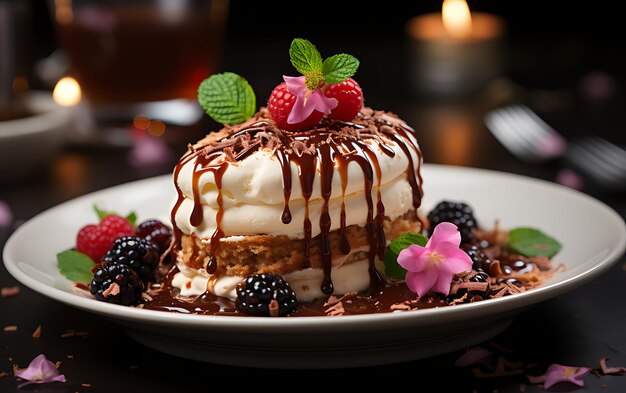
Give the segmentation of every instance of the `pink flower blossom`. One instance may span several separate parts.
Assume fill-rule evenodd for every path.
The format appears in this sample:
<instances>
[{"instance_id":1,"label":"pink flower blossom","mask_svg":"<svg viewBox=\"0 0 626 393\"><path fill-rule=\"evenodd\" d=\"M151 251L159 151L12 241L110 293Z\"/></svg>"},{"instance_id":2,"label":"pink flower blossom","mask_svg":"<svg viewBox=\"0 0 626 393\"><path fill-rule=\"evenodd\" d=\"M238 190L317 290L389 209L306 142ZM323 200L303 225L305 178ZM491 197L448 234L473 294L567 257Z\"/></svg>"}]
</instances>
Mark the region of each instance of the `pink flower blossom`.
<instances>
[{"instance_id":1,"label":"pink flower blossom","mask_svg":"<svg viewBox=\"0 0 626 393\"><path fill-rule=\"evenodd\" d=\"M445 295L449 294L451 282L454 275L470 270L472 265L472 260L464 251L459 248L461 237L457 227L453 223L443 222L435 227L434 232L425 247L417 245L412 245L400 252L397 261L400 266L407 270L406 283L410 290L416 293L421 297L427 294L431 289Z\"/></svg>"},{"instance_id":2,"label":"pink flower blossom","mask_svg":"<svg viewBox=\"0 0 626 393\"><path fill-rule=\"evenodd\" d=\"M27 381L19 385L18 388L31 384L38 384L54 382L66 382L66 377L62 374L60 374L54 363L46 359L45 355L41 354L32 360L27 368L23 369L15 369L15 376Z\"/></svg>"},{"instance_id":3,"label":"pink flower blossom","mask_svg":"<svg viewBox=\"0 0 626 393\"><path fill-rule=\"evenodd\" d=\"M296 96L296 101L286 121L290 124L298 124L306 119L316 110L328 115L338 104L338 100L334 98L327 98L323 93L321 89L317 89L311 92L305 85L306 77L304 76L297 77L283 76L288 91Z\"/></svg>"},{"instance_id":4,"label":"pink flower blossom","mask_svg":"<svg viewBox=\"0 0 626 393\"><path fill-rule=\"evenodd\" d=\"M590 368L565 366L557 364L553 364L548 367L545 377L544 388L548 389L560 382L566 382L574 384L581 387L584 386L583 377L588 374L591 370Z\"/></svg>"}]
</instances>

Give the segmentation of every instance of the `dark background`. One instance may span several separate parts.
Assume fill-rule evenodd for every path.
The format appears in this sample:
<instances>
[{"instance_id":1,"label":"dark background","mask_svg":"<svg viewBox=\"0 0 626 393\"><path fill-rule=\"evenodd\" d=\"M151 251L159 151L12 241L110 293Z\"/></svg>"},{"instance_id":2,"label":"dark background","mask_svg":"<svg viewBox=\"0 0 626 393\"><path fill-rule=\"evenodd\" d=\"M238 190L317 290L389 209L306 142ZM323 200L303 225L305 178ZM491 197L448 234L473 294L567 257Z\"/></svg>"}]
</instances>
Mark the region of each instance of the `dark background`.
<instances>
[{"instance_id":1,"label":"dark background","mask_svg":"<svg viewBox=\"0 0 626 393\"><path fill-rule=\"evenodd\" d=\"M440 1L338 2L292 2L285 4L241 0L231 2L222 69L244 74L256 89L261 105L282 74L294 74L288 60L287 48L293 37L300 36L315 42L324 56L345 51L358 57L362 64L356 77L365 92L366 103L375 108L393 110L415 127L427 162L483 167L552 180L564 164L558 161L539 166L522 163L504 150L482 125L482 114L494 101L483 91L467 96L437 99L415 93L406 82L411 69L407 56L406 21L417 14L440 11ZM24 288L17 298L0 299L0 326L18 324L18 333L0 332L0 371L10 372L13 362L24 366L40 352L55 360L74 354L74 360L65 359L61 369L71 384L40 390L52 392L127 391L192 391L200 380L201 389L212 389L211 380L224 377L242 379L241 388L253 389L260 383L276 386L286 379L313 385L316 381L374 379L393 385L394 380L406 381L417 389L430 382L453 391L518 392L524 377L477 379L467 370L452 367L456 353L422 361L365 369L304 372L239 369L194 362L154 352L130 340L117 325L93 315L62 306ZM626 75L626 36L616 2L468 1L472 11L484 11L501 15L507 22L504 83L510 93L507 100L528 104L568 138L590 134L601 135L616 143L626 144L624 121L624 79ZM542 304L520 316L511 328L493 340L513 351L512 357L544 367L552 363L596 367L600 356L609 356L613 365L626 365L626 288L623 258L611 271L588 285ZM0 184L0 196L13 210L16 220L25 220L52 206L85 193L140 178L169 173L176 159L143 169L128 167L123 149L68 146L50 166L31 177ZM439 146L446 123L432 113L459 115L467 122L472 144L470 155L452 156ZM33 2L32 61L48 55L57 47L45 1ZM587 391L625 392L626 377L586 377ZM591 187L584 190L626 215L625 195ZM185 144L216 126L207 119L196 129L185 131L183 139L170 139L176 157L183 153ZM610 92L599 97L589 92L589 75L601 75L611 86ZM58 336L68 329L86 330L89 338L62 339ZM17 391L13 377L0 378L0 392ZM0 266L0 286L17 285ZM43 324L43 337L35 341L29 336L38 324ZM13 229L0 227L0 248ZM43 86L31 75L31 86ZM537 386L528 386L528 391L541 391ZM81 382L92 384L91 388L80 387Z\"/></svg>"}]
</instances>

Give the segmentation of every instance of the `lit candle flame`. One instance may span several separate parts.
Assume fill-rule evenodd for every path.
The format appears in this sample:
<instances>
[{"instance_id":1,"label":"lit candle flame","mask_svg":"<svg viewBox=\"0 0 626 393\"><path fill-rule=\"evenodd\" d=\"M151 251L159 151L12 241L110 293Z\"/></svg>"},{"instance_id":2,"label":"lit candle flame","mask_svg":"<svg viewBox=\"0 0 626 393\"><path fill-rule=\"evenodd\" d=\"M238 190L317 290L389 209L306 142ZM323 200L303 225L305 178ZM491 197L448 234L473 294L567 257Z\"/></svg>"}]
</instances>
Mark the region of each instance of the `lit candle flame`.
<instances>
[{"instance_id":1,"label":"lit candle flame","mask_svg":"<svg viewBox=\"0 0 626 393\"><path fill-rule=\"evenodd\" d=\"M62 106L75 106L80 102L81 98L81 89L79 84L74 78L70 77L64 77L58 81L53 91L53 98L56 103Z\"/></svg>"},{"instance_id":2,"label":"lit candle flame","mask_svg":"<svg viewBox=\"0 0 626 393\"><path fill-rule=\"evenodd\" d=\"M442 7L442 16L444 28L453 37L457 39L463 39L467 38L471 35L472 27L472 19L468 4L465 0L444 0Z\"/></svg>"}]
</instances>

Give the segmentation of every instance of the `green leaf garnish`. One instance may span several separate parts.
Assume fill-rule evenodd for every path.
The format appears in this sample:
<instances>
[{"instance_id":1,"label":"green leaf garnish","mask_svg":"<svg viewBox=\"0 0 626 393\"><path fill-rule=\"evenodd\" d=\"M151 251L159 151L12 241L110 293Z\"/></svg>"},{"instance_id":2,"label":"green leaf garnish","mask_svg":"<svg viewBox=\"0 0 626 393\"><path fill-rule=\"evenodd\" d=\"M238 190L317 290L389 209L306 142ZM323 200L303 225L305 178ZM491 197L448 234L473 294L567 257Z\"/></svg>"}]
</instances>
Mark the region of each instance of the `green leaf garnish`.
<instances>
[{"instance_id":1,"label":"green leaf garnish","mask_svg":"<svg viewBox=\"0 0 626 393\"><path fill-rule=\"evenodd\" d=\"M324 60L322 70L322 72L327 83L332 84L340 83L353 76L356 72L360 63L354 56L347 54L337 54Z\"/></svg>"},{"instance_id":2,"label":"green leaf garnish","mask_svg":"<svg viewBox=\"0 0 626 393\"><path fill-rule=\"evenodd\" d=\"M93 208L100 220L109 215L114 215L119 216L119 214L115 212L111 211L101 210L98 206L94 204ZM137 218L137 216L136 212L132 211L125 217L128 220L132 226L135 226Z\"/></svg>"},{"instance_id":3,"label":"green leaf garnish","mask_svg":"<svg viewBox=\"0 0 626 393\"><path fill-rule=\"evenodd\" d=\"M92 269L95 265L94 261L87 255L77 251L72 250L68 250L57 254L57 266L61 274L68 279L76 282L89 283L93 277Z\"/></svg>"},{"instance_id":4,"label":"green leaf garnish","mask_svg":"<svg viewBox=\"0 0 626 393\"><path fill-rule=\"evenodd\" d=\"M241 123L252 117L256 111L256 97L252 88L245 78L231 72L227 72L219 74L215 74L203 81L198 88L198 101L207 114L216 121L223 124L233 125Z\"/></svg>"},{"instance_id":5,"label":"green leaf garnish","mask_svg":"<svg viewBox=\"0 0 626 393\"><path fill-rule=\"evenodd\" d=\"M545 256L550 258L557 254L561 249L561 245L558 241L536 229L532 228L517 228L510 231L509 236L509 247L515 252L527 257Z\"/></svg>"},{"instance_id":6,"label":"green leaf garnish","mask_svg":"<svg viewBox=\"0 0 626 393\"><path fill-rule=\"evenodd\" d=\"M292 41L289 51L291 62L294 67L299 72L304 75L307 75L316 72L322 72L322 58L320 53L312 43L305 39L297 38Z\"/></svg>"},{"instance_id":7,"label":"green leaf garnish","mask_svg":"<svg viewBox=\"0 0 626 393\"><path fill-rule=\"evenodd\" d=\"M418 233L405 233L394 239L388 246L384 256L384 264L385 270L384 272L386 276L399 280L404 280L406 276L407 271L397 263L397 259L400 252L412 245L416 244L421 246L425 246L429 239Z\"/></svg>"},{"instance_id":8,"label":"green leaf garnish","mask_svg":"<svg viewBox=\"0 0 626 393\"><path fill-rule=\"evenodd\" d=\"M132 212L128 214L125 218L129 221L132 226L136 226L137 216L136 212L132 211Z\"/></svg>"},{"instance_id":9,"label":"green leaf garnish","mask_svg":"<svg viewBox=\"0 0 626 393\"><path fill-rule=\"evenodd\" d=\"M94 204L93 207L94 210L99 219L100 220L109 215L116 215L116 213L108 211L103 210L99 208L98 207L98 206Z\"/></svg>"}]
</instances>

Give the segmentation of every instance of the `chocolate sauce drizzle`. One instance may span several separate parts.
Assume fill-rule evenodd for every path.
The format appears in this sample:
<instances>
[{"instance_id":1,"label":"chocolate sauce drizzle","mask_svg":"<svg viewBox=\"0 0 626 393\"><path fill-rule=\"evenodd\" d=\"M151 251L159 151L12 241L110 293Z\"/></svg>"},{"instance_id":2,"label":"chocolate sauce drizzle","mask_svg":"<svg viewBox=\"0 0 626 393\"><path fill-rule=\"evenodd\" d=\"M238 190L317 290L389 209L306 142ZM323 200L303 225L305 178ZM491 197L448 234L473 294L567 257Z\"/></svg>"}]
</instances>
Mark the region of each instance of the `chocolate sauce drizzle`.
<instances>
[{"instance_id":1,"label":"chocolate sauce drizzle","mask_svg":"<svg viewBox=\"0 0 626 393\"><path fill-rule=\"evenodd\" d=\"M291 165L295 164L298 169L298 178L304 200L304 254L308 261L312 243L312 223L309 217L309 201L313 193L314 181L319 170L320 190L323 202L319 223L320 234L318 238L324 277L321 288L324 294L333 294L333 285L331 277L332 259L332 249L329 237L331 222L329 207L335 165L340 176L342 193L339 234L340 240L340 251L346 256L351 250L346 231L345 193L348 182L348 166L353 162L361 168L364 180L364 195L367 206L366 231L369 243L370 278L373 283L380 280L374 265L376 256L382 259L386 248L384 228L385 209L380 192L382 173L376 154L369 145L377 146L388 157L395 157L395 152L389 145L396 143L408 158L407 180L412 189L413 208L417 209L421 204L422 196L420 167L422 158L413 130L400 122L386 119L383 112L375 112L367 109L352 122L325 120L315 129L299 132L291 132L278 128L262 110L255 119L238 128L229 127L189 148L174 169L174 182L177 193L177 200L171 212L171 219L174 230L174 250L180 249L181 231L176 225L175 216L185 197L178 185L178 177L183 166L195 159L192 182L194 207L189 218L191 225L197 227L203 222L203 209L200 198L199 181L202 175L209 172L213 174L218 193L217 204L216 229L211 238L209 260L206 268L209 273L215 272L218 262L216 258L224 234L221 224L224 212L222 200L222 178L230 164L243 160L255 152L265 148L271 151L282 167L284 206L281 221L286 224L293 221L289 205L293 184ZM374 188L376 192L376 204L371 196ZM411 151L418 157L416 166Z\"/></svg>"}]
</instances>

